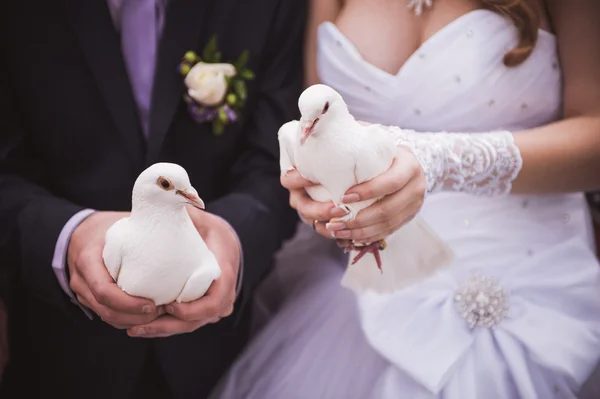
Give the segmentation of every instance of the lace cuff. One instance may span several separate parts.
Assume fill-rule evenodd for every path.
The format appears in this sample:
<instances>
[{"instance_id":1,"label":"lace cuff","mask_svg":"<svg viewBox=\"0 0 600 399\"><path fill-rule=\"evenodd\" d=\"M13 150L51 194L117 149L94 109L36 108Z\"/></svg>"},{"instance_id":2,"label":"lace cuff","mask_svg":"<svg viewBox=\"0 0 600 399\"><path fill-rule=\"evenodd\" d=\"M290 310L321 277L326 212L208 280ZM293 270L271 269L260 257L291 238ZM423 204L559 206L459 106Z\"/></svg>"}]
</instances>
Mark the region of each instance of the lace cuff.
<instances>
[{"instance_id":1,"label":"lace cuff","mask_svg":"<svg viewBox=\"0 0 600 399\"><path fill-rule=\"evenodd\" d=\"M504 131L485 133L434 133L428 132L424 133L392 127L391 132L396 136L397 144L409 147L418 159L425 172L428 194L440 191L449 191L462 192L480 196L496 196L509 194L512 188L512 184L522 167L522 160L520 152L514 141L512 133Z\"/></svg>"}]
</instances>

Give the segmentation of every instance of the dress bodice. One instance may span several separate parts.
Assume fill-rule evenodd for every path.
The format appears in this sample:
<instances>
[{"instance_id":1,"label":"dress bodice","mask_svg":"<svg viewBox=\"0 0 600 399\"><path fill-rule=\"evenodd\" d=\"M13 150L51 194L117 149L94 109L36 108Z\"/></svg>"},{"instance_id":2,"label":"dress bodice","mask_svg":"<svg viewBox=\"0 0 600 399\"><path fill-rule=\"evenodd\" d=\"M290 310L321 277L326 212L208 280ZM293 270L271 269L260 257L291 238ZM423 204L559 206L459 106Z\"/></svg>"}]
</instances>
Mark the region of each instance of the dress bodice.
<instances>
[{"instance_id":1,"label":"dress bodice","mask_svg":"<svg viewBox=\"0 0 600 399\"><path fill-rule=\"evenodd\" d=\"M365 61L354 45L330 22L324 22L318 28L318 71L321 81L337 90L345 98L351 112L357 119L409 128L419 131L455 131L468 132L506 129L515 130L539 126L560 117L562 88L561 72L558 60L555 35L541 29L534 51L526 61L517 67L506 67L503 63L503 55L518 43L517 30L510 20L492 11L479 9L472 11L454 20L432 36L417 49L394 76Z\"/></svg>"}]
</instances>

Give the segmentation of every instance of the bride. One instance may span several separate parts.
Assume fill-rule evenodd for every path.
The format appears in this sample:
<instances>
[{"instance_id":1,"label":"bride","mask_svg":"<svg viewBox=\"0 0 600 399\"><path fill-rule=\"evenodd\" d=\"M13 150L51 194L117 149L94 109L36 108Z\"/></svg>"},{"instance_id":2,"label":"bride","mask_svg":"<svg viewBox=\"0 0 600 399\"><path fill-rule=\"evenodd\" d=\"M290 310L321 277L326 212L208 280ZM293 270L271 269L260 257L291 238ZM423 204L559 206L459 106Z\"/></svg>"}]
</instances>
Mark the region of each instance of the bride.
<instances>
[{"instance_id":1,"label":"bride","mask_svg":"<svg viewBox=\"0 0 600 399\"><path fill-rule=\"evenodd\" d=\"M307 43L307 84L323 82L340 92L356 119L401 128L397 160L387 173L350 190L345 200L351 202L386 195L383 200L360 212L355 222L327 223L344 211L311 201L304 189L309 183L293 172L281 180L290 191L290 201L304 221L295 237L278 255L278 266L258 293L257 304L271 316L214 392L216 399L361 399L366 398L539 399L576 397L600 359L600 278L584 191L600 189L600 27L596 24L600 9L596 1L466 0L409 1L403 0L312 0ZM374 242L397 230L418 213L457 254L452 264L421 282L391 294L355 294L339 285L348 260L339 248L352 239ZM469 310L484 299L495 317L484 321Z\"/></svg>"}]
</instances>

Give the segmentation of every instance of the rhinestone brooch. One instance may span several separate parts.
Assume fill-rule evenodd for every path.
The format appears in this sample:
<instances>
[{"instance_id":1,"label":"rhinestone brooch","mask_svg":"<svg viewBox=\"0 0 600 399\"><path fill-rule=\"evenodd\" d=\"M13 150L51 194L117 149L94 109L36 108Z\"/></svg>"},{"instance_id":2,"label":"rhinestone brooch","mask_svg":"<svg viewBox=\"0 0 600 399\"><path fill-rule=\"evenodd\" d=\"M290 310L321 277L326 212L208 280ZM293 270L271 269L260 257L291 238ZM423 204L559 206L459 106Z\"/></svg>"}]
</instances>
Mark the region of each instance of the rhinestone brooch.
<instances>
[{"instance_id":1,"label":"rhinestone brooch","mask_svg":"<svg viewBox=\"0 0 600 399\"><path fill-rule=\"evenodd\" d=\"M454 297L454 302L456 310L466 321L470 329L477 327L494 328L508 315L508 295L496 281L490 277L484 276L479 273L475 273L468 278L457 290Z\"/></svg>"}]
</instances>

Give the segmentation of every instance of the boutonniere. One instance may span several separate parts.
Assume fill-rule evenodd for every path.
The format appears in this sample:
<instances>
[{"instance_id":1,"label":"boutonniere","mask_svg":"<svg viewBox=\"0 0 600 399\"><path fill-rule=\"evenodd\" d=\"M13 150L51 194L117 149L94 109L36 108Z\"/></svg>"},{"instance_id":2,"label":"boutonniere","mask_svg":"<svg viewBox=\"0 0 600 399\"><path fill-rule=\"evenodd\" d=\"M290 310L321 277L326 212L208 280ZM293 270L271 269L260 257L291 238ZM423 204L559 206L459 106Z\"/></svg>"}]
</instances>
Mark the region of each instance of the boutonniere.
<instances>
[{"instance_id":1,"label":"boutonniere","mask_svg":"<svg viewBox=\"0 0 600 399\"><path fill-rule=\"evenodd\" d=\"M217 37L213 36L204 48L201 57L192 51L186 52L179 66L179 71L183 76L187 91L184 96L189 111L193 119L199 123L212 122L214 134L219 135L223 132L225 125L234 122L239 119L239 113L245 103L247 96L246 81L254 78L254 73L246 65L250 54L247 50L241 53L234 63L221 63L221 54L217 47Z\"/></svg>"}]
</instances>

